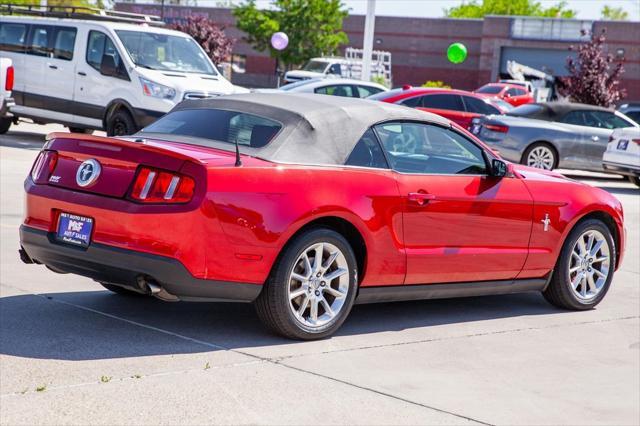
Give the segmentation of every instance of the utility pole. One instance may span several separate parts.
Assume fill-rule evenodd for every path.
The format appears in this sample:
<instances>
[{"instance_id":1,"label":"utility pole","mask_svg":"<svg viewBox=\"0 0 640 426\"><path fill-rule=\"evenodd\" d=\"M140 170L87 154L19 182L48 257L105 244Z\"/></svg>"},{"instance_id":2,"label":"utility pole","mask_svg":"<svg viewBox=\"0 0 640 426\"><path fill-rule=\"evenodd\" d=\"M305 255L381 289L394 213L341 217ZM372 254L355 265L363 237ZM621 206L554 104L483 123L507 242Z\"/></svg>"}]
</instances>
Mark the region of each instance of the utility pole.
<instances>
[{"instance_id":1,"label":"utility pole","mask_svg":"<svg viewBox=\"0 0 640 426\"><path fill-rule=\"evenodd\" d=\"M362 68L362 74L361 79L364 81L370 81L371 77L371 60L372 56L375 21L375 8L376 0L367 0L367 7L364 31L363 49Z\"/></svg>"}]
</instances>

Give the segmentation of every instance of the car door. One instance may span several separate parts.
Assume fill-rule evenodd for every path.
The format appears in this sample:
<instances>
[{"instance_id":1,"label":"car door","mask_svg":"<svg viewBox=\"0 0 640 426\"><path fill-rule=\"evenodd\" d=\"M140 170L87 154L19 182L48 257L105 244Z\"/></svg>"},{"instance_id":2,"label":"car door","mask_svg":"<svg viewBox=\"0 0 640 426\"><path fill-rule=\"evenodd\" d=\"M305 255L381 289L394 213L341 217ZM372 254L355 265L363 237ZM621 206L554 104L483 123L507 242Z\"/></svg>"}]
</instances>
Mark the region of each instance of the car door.
<instances>
[{"instance_id":1,"label":"car door","mask_svg":"<svg viewBox=\"0 0 640 426\"><path fill-rule=\"evenodd\" d=\"M429 94L421 97L421 103L417 108L425 111L434 113L444 117L455 122L466 129L468 129L471 124L472 119L477 115L467 112L460 95L454 94L438 93L440 94Z\"/></svg>"},{"instance_id":2,"label":"car door","mask_svg":"<svg viewBox=\"0 0 640 426\"><path fill-rule=\"evenodd\" d=\"M395 171L403 205L403 242L407 256L407 272L405 284L418 284L502 280L514 279L522 269L527 256L532 223L533 201L522 180L514 177L499 178L488 176L485 154L475 142L451 128L416 122L388 122L374 127L390 164Z\"/></svg>"},{"instance_id":3,"label":"car door","mask_svg":"<svg viewBox=\"0 0 640 426\"><path fill-rule=\"evenodd\" d=\"M589 117L586 110L575 110L567 113L557 121L564 132L558 134L554 141L558 149L561 163L568 167L575 168L592 168L592 163L587 152L590 144L598 143L602 137L608 138L608 135L597 129L596 124L593 117Z\"/></svg>"},{"instance_id":4,"label":"car door","mask_svg":"<svg viewBox=\"0 0 640 426\"><path fill-rule=\"evenodd\" d=\"M24 64L24 68L29 74L25 80L23 97L25 106L37 110L29 112L37 116L42 116L46 114L46 110L58 109L42 94L45 92L45 64L50 51L50 41L52 29L49 25L30 25L26 46Z\"/></svg>"},{"instance_id":5,"label":"car door","mask_svg":"<svg viewBox=\"0 0 640 426\"><path fill-rule=\"evenodd\" d=\"M75 75L75 65L73 61L77 30L76 28L69 26L52 26L51 43L52 47L45 63L44 70L44 80L46 83L43 89L43 94L51 99L62 109L58 112L70 113L73 99Z\"/></svg>"},{"instance_id":6,"label":"car door","mask_svg":"<svg viewBox=\"0 0 640 426\"><path fill-rule=\"evenodd\" d=\"M511 101L510 103L514 106L519 106L528 103L533 102L533 98L526 90L519 88L510 88L507 92L510 96Z\"/></svg>"},{"instance_id":7,"label":"car door","mask_svg":"<svg viewBox=\"0 0 640 426\"><path fill-rule=\"evenodd\" d=\"M586 123L589 127L588 132L589 137L584 140L582 151L591 168L600 169L602 166L602 158L608 144L610 136L616 128L630 127L632 124L617 116L612 112L597 110L585 111Z\"/></svg>"}]
</instances>

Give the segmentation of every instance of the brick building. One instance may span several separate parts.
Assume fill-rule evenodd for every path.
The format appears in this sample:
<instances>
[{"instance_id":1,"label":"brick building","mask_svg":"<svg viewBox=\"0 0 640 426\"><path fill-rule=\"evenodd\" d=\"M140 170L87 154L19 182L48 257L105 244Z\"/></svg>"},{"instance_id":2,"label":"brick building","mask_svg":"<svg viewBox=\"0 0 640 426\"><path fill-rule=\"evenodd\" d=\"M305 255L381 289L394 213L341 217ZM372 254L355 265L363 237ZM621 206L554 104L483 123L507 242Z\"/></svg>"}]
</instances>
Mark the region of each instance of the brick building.
<instances>
[{"instance_id":1,"label":"brick building","mask_svg":"<svg viewBox=\"0 0 640 426\"><path fill-rule=\"evenodd\" d=\"M410 84L419 85L428 80L440 80L457 88L471 90L506 73L506 60L513 60L558 76L566 75L565 62L569 54L568 47L580 43L580 29L599 31L603 28L607 28L607 50L618 57L624 57L626 70L621 83L628 93L627 99L640 100L640 22L618 21L593 21L492 16L481 19L416 18L377 16L375 25L374 48L391 52L394 85ZM235 21L230 9L181 6L165 6L164 17L167 22L185 18L190 15L205 15L226 29L226 33L237 40L233 54L244 61L246 73L233 75L233 80L236 84L258 87L275 86L275 63L266 52L257 52L242 40L243 33L236 28ZM345 19L343 27L349 38L349 46L362 47L364 16L350 15ZM468 52L467 60L461 64L455 65L448 62L445 54L447 46L454 42L460 42L466 45ZM116 10L160 15L159 5L117 3Z\"/></svg>"}]
</instances>

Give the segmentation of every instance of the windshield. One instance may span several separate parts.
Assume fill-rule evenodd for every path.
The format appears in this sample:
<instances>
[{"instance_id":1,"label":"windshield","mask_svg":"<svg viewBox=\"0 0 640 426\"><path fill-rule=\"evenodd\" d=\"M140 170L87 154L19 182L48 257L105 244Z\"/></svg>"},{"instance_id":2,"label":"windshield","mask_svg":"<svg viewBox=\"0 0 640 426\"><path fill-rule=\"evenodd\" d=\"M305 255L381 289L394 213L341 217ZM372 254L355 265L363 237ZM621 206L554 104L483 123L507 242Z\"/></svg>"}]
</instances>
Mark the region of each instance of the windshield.
<instances>
[{"instance_id":1,"label":"windshield","mask_svg":"<svg viewBox=\"0 0 640 426\"><path fill-rule=\"evenodd\" d=\"M155 70L217 75L218 73L204 53L193 39L186 37L155 33L119 30L115 30L133 62L138 66Z\"/></svg>"},{"instance_id":2,"label":"windshield","mask_svg":"<svg viewBox=\"0 0 640 426\"><path fill-rule=\"evenodd\" d=\"M494 98L489 101L492 103L500 107L501 108L505 111L510 111L514 109L512 105L502 99Z\"/></svg>"},{"instance_id":3,"label":"windshield","mask_svg":"<svg viewBox=\"0 0 640 426\"><path fill-rule=\"evenodd\" d=\"M486 85L484 86L483 86L477 90L476 89L476 93L495 94L497 94L501 92L503 88L502 86L490 85Z\"/></svg>"},{"instance_id":4,"label":"windshield","mask_svg":"<svg viewBox=\"0 0 640 426\"><path fill-rule=\"evenodd\" d=\"M324 61L315 60L311 60L306 63L302 69L302 70L312 72L320 73L324 73L324 72L329 64L328 62Z\"/></svg>"}]
</instances>

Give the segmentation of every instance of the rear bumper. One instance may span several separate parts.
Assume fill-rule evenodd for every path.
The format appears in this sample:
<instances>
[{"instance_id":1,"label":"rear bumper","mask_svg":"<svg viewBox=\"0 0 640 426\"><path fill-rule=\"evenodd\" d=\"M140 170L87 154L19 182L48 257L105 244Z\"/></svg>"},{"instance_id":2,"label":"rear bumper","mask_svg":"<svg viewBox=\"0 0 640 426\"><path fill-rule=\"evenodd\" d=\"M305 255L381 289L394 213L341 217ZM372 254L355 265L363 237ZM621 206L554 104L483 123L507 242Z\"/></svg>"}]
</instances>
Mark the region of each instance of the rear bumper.
<instances>
[{"instance_id":1,"label":"rear bumper","mask_svg":"<svg viewBox=\"0 0 640 426\"><path fill-rule=\"evenodd\" d=\"M15 104L14 99L12 98L4 98L4 99L0 104L0 118L8 117L12 117L13 116L10 112L10 108L14 106Z\"/></svg>"},{"instance_id":2,"label":"rear bumper","mask_svg":"<svg viewBox=\"0 0 640 426\"><path fill-rule=\"evenodd\" d=\"M251 302L257 297L262 289L261 285L201 279L194 278L180 261L173 258L128 250L97 243L93 243L86 249L71 246L57 242L52 233L22 225L20 229L20 242L29 259L25 259L46 265L55 270L72 273L91 278L97 281L119 285L137 291L141 290L139 283L141 278L157 283L165 291L183 301L226 301Z\"/></svg>"},{"instance_id":3,"label":"rear bumper","mask_svg":"<svg viewBox=\"0 0 640 426\"><path fill-rule=\"evenodd\" d=\"M629 176L640 176L640 168L629 165L615 163L609 162L603 162L603 168L608 171L619 174Z\"/></svg>"}]
</instances>

